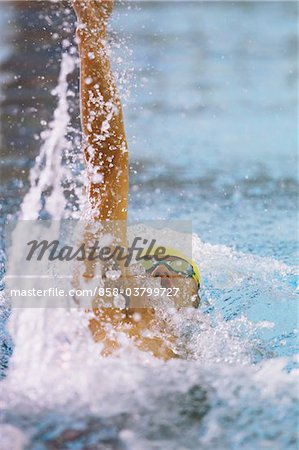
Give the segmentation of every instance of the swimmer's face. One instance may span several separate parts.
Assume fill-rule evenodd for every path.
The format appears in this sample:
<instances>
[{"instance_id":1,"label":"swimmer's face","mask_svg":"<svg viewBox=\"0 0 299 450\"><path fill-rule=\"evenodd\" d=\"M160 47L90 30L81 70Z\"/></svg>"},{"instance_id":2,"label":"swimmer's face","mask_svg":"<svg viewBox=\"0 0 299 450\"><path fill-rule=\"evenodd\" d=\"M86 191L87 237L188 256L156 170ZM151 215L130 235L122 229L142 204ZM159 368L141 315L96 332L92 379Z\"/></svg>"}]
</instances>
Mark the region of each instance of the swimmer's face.
<instances>
[{"instance_id":1,"label":"swimmer's face","mask_svg":"<svg viewBox=\"0 0 299 450\"><path fill-rule=\"evenodd\" d=\"M145 258L139 262L145 271L145 276L150 280L158 281L160 287L165 289L173 295L175 291L178 299L184 297L189 300L193 296L197 296L198 292L198 284L194 277L194 271L192 265L187 261L176 256L166 256L160 261L151 257ZM158 286L156 282L154 286Z\"/></svg>"},{"instance_id":2,"label":"swimmer's face","mask_svg":"<svg viewBox=\"0 0 299 450\"><path fill-rule=\"evenodd\" d=\"M166 288L170 288L174 287L178 285L182 286L182 282L190 287L196 294L198 287L197 289L197 284L194 278L186 272L186 273L180 271L182 265L180 259L170 256L165 258L161 264L157 263L154 265L153 269L148 271L146 275L156 278L160 278L161 282L161 287ZM173 270L173 266L177 269L178 270Z\"/></svg>"}]
</instances>

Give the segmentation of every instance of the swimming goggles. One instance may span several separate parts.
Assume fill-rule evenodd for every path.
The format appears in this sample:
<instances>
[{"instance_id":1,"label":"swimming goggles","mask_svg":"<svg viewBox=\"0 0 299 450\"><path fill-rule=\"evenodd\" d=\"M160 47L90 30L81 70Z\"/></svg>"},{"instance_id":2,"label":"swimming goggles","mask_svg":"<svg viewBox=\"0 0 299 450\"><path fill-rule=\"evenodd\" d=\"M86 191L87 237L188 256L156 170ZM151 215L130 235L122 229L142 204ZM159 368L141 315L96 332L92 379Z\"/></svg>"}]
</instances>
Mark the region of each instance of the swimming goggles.
<instances>
[{"instance_id":1,"label":"swimming goggles","mask_svg":"<svg viewBox=\"0 0 299 450\"><path fill-rule=\"evenodd\" d=\"M187 278L192 278L196 279L195 277L196 275L192 265L187 261L181 258L175 257L171 257L174 259L165 259L159 260L152 256L147 257L143 257L140 261L146 272L147 273L151 274L157 267L162 265L172 272Z\"/></svg>"}]
</instances>

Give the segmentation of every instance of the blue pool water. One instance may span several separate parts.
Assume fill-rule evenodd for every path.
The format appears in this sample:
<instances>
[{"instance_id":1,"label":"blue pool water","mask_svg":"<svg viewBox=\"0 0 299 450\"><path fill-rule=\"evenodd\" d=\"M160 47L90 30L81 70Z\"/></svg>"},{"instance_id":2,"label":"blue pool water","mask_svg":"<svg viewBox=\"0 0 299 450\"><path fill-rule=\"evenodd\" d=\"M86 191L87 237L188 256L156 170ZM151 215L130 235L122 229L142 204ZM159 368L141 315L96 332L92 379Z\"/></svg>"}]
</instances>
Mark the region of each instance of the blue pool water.
<instances>
[{"instance_id":1,"label":"blue pool water","mask_svg":"<svg viewBox=\"0 0 299 450\"><path fill-rule=\"evenodd\" d=\"M135 2L118 6L112 21L114 62L124 103L125 122L131 157L130 215L131 219L188 219L193 223L193 252L202 273L202 308L197 312L176 314L175 323L182 336L182 345L191 357L165 363L131 349L114 358L104 359L86 331L86 319L76 311L15 310L7 323L8 309L5 293L1 304L2 344L1 419L0 432L7 449L173 449L264 449L287 450L297 448L296 417L298 409L296 268L297 246L297 45L297 4L293 2ZM52 117L57 102L50 92L56 86L61 63L61 47L69 48L64 40L72 36L74 18L69 12L47 2L18 3L2 2L0 8L3 31L1 90L3 117L1 151L1 222L16 215L29 186L27 177L43 142L38 136ZM78 131L78 102L69 96L71 125ZM69 87L77 94L77 72L70 70ZM69 131L73 147L78 149L77 134ZM4 256L1 252L1 265L4 272Z\"/></svg>"}]
</instances>

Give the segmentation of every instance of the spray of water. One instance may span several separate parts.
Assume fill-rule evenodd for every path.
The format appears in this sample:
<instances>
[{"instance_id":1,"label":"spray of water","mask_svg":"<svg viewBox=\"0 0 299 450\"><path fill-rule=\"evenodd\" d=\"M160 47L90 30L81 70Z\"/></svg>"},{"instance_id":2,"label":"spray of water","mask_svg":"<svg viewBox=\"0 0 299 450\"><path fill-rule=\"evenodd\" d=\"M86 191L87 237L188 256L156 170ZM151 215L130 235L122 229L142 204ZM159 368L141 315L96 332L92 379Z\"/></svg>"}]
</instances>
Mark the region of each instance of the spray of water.
<instances>
[{"instance_id":1,"label":"spray of water","mask_svg":"<svg viewBox=\"0 0 299 450\"><path fill-rule=\"evenodd\" d=\"M65 151L69 148L70 144L66 139L70 118L68 110L68 97L69 93L67 77L72 73L75 67L75 62L73 57L67 53L63 53L58 85L52 94L58 97L58 105L54 113L53 121L49 123L48 130L43 133L44 142L30 172L30 188L28 192L25 196L21 206L20 219L25 220L34 220L38 219L42 207L54 219L60 219L65 216L66 206L66 197L63 187L63 183L71 176L69 168L62 163ZM48 189L50 193L45 200L45 205L43 205L43 195Z\"/></svg>"}]
</instances>

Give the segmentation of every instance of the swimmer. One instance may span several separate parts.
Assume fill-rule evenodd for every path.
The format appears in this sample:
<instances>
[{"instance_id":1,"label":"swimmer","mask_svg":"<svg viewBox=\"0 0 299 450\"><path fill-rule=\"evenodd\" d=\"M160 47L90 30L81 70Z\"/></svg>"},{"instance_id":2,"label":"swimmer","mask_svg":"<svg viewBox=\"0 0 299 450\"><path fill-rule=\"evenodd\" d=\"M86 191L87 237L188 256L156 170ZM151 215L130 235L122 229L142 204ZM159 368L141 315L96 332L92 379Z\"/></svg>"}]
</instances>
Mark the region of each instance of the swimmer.
<instances>
[{"instance_id":1,"label":"swimmer","mask_svg":"<svg viewBox=\"0 0 299 450\"><path fill-rule=\"evenodd\" d=\"M113 0L71 0L78 19L77 34L81 67L80 74L81 119L83 135L83 146L88 177L88 197L92 212L93 219L104 221L115 221L126 225L128 205L128 147L125 134L121 104L113 74L111 69L107 47L106 26L113 8ZM166 322L157 315L154 307L138 308L128 306L124 309L93 307L95 317L90 320L90 328L95 340L104 343L103 355L108 355L120 346L116 338L111 337L110 329L125 332L141 350L148 351L158 357L168 359L176 356L174 343L177 337L167 329ZM148 254L140 263L146 276L160 279L161 287L184 286L188 296L197 297L200 282L198 270L195 263L176 251L168 249L164 259L157 261L153 254ZM121 243L126 247L126 231L121 231Z\"/></svg>"}]
</instances>

